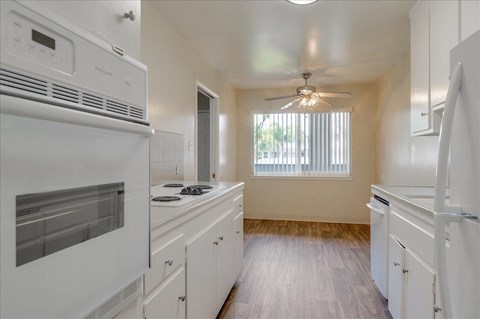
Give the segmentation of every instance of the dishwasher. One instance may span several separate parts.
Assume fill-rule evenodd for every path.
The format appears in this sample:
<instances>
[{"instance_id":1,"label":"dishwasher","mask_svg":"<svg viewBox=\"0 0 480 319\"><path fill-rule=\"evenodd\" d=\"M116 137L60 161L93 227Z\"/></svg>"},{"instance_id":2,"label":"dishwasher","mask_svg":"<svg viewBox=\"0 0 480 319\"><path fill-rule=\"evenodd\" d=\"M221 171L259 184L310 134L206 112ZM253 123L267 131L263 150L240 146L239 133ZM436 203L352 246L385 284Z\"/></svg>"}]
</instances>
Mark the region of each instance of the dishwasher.
<instances>
[{"instance_id":1,"label":"dishwasher","mask_svg":"<svg viewBox=\"0 0 480 319\"><path fill-rule=\"evenodd\" d=\"M389 212L389 202L385 199L377 195L370 198L370 203L366 204L370 211L370 226L371 272L372 279L384 297L388 299L388 260Z\"/></svg>"}]
</instances>

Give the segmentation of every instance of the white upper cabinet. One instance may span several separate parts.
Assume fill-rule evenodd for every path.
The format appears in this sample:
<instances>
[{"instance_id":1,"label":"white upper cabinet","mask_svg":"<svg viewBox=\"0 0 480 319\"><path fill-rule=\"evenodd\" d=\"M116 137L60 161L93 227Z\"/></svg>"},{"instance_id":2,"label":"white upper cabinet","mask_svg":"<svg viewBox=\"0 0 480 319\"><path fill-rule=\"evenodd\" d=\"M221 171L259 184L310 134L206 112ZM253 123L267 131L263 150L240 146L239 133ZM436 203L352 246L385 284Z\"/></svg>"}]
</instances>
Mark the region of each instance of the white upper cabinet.
<instances>
[{"instance_id":1,"label":"white upper cabinet","mask_svg":"<svg viewBox=\"0 0 480 319\"><path fill-rule=\"evenodd\" d=\"M458 14L459 4L458 0L449 1L418 1L410 13L411 30L411 135L433 135L438 134L441 121L441 113L437 112L444 104L449 82L449 54L451 49L459 43L459 25Z\"/></svg>"},{"instance_id":2,"label":"white upper cabinet","mask_svg":"<svg viewBox=\"0 0 480 319\"><path fill-rule=\"evenodd\" d=\"M411 15L411 127L412 133L428 130L430 126L429 115L429 107L430 103L429 98L429 8L427 4L423 2L418 4Z\"/></svg>"},{"instance_id":3,"label":"white upper cabinet","mask_svg":"<svg viewBox=\"0 0 480 319\"><path fill-rule=\"evenodd\" d=\"M430 3L430 107L434 107L444 103L449 83L450 57L450 50L459 43L458 20L458 1L431 1Z\"/></svg>"},{"instance_id":4,"label":"white upper cabinet","mask_svg":"<svg viewBox=\"0 0 480 319\"><path fill-rule=\"evenodd\" d=\"M464 0L460 0L461 20L461 41L465 40L468 37L478 30L480 30L480 1Z\"/></svg>"}]
</instances>

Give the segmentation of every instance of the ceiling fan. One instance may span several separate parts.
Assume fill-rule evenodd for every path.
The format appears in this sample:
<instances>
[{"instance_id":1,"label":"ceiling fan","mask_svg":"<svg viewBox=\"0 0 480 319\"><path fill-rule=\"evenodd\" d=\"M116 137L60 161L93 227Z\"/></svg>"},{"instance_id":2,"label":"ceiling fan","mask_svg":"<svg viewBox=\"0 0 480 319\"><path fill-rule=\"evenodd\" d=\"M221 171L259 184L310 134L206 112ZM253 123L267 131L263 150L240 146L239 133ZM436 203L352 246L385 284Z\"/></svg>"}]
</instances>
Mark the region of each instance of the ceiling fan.
<instances>
[{"instance_id":1,"label":"ceiling fan","mask_svg":"<svg viewBox=\"0 0 480 319\"><path fill-rule=\"evenodd\" d=\"M266 98L265 97L265 101L269 101L290 98L296 97L291 101L280 109L283 110L290 108L291 106L295 106L299 109L304 110L312 110L321 104L326 104L331 107L336 107L332 102L327 100L328 98L350 99L352 95L350 92L316 92L316 87L307 85L307 80L313 75L309 72L305 72L300 75L305 81L305 85L296 88L296 94Z\"/></svg>"}]
</instances>

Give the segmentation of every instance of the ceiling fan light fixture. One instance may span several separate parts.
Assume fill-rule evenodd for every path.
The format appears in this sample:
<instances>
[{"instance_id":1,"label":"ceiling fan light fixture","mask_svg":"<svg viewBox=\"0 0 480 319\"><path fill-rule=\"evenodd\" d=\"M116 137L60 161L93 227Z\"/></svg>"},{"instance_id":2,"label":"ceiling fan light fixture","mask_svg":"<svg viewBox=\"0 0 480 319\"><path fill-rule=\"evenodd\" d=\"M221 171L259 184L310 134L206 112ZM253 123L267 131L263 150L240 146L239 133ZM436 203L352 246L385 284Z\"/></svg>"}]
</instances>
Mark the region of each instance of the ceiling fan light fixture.
<instances>
[{"instance_id":1,"label":"ceiling fan light fixture","mask_svg":"<svg viewBox=\"0 0 480 319\"><path fill-rule=\"evenodd\" d=\"M299 87L297 90L297 94L304 96L308 96L315 92L316 90L316 88L312 86L302 86L304 87Z\"/></svg>"},{"instance_id":2,"label":"ceiling fan light fixture","mask_svg":"<svg viewBox=\"0 0 480 319\"><path fill-rule=\"evenodd\" d=\"M319 0L286 0L289 2L293 4L300 5L307 5L315 2Z\"/></svg>"},{"instance_id":3,"label":"ceiling fan light fixture","mask_svg":"<svg viewBox=\"0 0 480 319\"><path fill-rule=\"evenodd\" d=\"M313 97L309 96L304 96L300 101L298 105L298 108L303 109L309 109L315 107L319 102L319 100Z\"/></svg>"}]
</instances>

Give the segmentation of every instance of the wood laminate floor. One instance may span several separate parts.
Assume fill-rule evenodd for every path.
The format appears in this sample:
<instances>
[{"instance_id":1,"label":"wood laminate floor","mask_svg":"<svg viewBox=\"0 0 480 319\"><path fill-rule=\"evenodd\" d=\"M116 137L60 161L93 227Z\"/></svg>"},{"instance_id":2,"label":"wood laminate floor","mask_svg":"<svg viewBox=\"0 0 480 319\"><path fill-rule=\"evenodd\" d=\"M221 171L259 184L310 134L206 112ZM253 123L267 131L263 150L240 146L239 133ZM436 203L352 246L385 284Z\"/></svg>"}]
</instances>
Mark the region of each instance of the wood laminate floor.
<instances>
[{"instance_id":1,"label":"wood laminate floor","mask_svg":"<svg viewBox=\"0 0 480 319\"><path fill-rule=\"evenodd\" d=\"M391 318L388 312L386 301L372 282L370 274L370 258L369 225L342 224L286 221L244 220L244 259L242 271L217 319L334 319L338 318L373 319Z\"/></svg>"}]
</instances>

